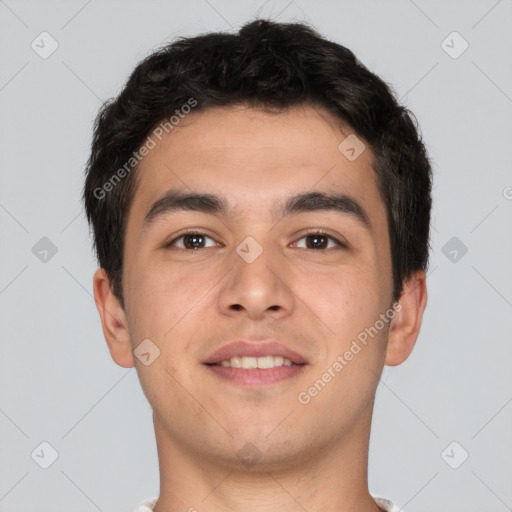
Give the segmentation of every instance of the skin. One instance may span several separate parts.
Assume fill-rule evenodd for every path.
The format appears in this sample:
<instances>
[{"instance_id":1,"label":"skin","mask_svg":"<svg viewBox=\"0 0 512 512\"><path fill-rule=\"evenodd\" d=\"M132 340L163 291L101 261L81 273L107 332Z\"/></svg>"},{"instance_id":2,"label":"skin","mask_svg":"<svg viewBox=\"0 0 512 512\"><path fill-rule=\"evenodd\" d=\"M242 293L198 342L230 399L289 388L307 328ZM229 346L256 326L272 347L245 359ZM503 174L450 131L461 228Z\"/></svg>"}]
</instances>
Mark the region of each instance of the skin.
<instances>
[{"instance_id":1,"label":"skin","mask_svg":"<svg viewBox=\"0 0 512 512\"><path fill-rule=\"evenodd\" d=\"M305 406L296 397L306 390L351 346L351 342L392 306L392 277L389 238L385 211L372 168L373 155L369 146L355 161L349 161L337 147L351 131L349 126L342 130L326 112L306 105L277 114L240 106L191 113L146 156L138 168L138 185L128 216L125 245L123 283L127 309L121 307L102 268L94 274L94 295L112 359L122 367L136 366L141 385L153 411L161 480L156 512L211 511L379 511L367 488L368 446L375 393L384 364L395 366L407 359L417 339L427 299L425 273L419 270L405 283L399 313ZM271 337L304 355L308 362L299 376L261 388L244 388L218 378L200 362L227 342L248 336ZM349 193L366 209L372 228L369 232L351 215L320 211L300 213L276 221L270 214L272 206L292 194L312 191ZM154 202L168 189L225 194L234 216L221 217L200 212L183 211L160 218L145 231L142 220ZM348 245L345 249L330 241L327 248L313 249L306 236L308 228L321 228ZM201 249L183 249L183 237L170 247L164 246L189 227L208 234ZM263 253L250 265L236 253L237 246L249 235L261 245ZM146 367L132 352L147 337L160 349L160 356ZM255 455L252 465L243 462L238 452L244 447Z\"/></svg>"}]
</instances>

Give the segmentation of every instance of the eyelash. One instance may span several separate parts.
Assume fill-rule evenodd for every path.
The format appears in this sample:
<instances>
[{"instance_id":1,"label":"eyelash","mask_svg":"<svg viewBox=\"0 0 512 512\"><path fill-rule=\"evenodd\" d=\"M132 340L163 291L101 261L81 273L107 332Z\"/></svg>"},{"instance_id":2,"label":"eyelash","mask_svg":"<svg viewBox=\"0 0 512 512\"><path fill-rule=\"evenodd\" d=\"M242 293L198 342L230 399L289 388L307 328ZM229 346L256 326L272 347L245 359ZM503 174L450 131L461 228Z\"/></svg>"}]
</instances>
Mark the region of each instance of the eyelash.
<instances>
[{"instance_id":1,"label":"eyelash","mask_svg":"<svg viewBox=\"0 0 512 512\"><path fill-rule=\"evenodd\" d=\"M297 240L300 240L308 236L317 235L325 236L327 238L335 242L338 247L347 249L347 245L336 238L330 235L323 229L319 228L305 233ZM196 229L190 228L173 239L164 246L166 248L170 247L178 240L182 238L187 235L191 235L191 234L204 236L209 238L213 240L213 237L201 231ZM193 251L193 249L184 249L180 248L180 249L189 251ZM328 249L326 249L319 249L324 251Z\"/></svg>"}]
</instances>

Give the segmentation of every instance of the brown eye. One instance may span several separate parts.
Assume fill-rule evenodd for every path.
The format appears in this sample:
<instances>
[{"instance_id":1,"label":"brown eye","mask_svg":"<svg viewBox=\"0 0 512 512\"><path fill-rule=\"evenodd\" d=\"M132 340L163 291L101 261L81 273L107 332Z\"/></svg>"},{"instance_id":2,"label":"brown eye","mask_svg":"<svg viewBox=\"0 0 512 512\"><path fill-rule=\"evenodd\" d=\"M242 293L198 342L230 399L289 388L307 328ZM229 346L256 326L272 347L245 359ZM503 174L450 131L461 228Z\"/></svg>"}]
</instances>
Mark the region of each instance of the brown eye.
<instances>
[{"instance_id":1,"label":"brown eye","mask_svg":"<svg viewBox=\"0 0 512 512\"><path fill-rule=\"evenodd\" d=\"M180 235L167 244L166 247L176 246L182 249L189 250L194 250L206 248L204 244L206 239L213 240L212 238L203 233L199 232L191 232ZM175 242L182 240L184 241L180 245Z\"/></svg>"},{"instance_id":2,"label":"brown eye","mask_svg":"<svg viewBox=\"0 0 512 512\"><path fill-rule=\"evenodd\" d=\"M332 248L332 246L328 248L329 241L333 241L335 246L345 247L345 245L337 239L322 232L316 232L312 233L309 233L303 236L300 240L305 239L307 240L305 248L314 250Z\"/></svg>"}]
</instances>

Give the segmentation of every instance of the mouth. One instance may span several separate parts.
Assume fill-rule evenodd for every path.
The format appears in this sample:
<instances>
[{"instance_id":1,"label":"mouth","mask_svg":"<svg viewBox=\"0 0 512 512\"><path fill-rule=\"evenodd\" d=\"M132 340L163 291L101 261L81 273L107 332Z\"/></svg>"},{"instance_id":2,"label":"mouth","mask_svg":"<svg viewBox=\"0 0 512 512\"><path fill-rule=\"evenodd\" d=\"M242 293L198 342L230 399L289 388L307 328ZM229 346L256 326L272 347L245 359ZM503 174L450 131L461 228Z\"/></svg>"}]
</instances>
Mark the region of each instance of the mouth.
<instances>
[{"instance_id":1,"label":"mouth","mask_svg":"<svg viewBox=\"0 0 512 512\"><path fill-rule=\"evenodd\" d=\"M267 355L265 356L256 357L244 356L234 356L229 359L225 359L217 363L208 363L209 366L218 366L245 369L270 369L276 367L299 365L304 363L295 363L291 361L291 359L280 356Z\"/></svg>"},{"instance_id":2,"label":"mouth","mask_svg":"<svg viewBox=\"0 0 512 512\"><path fill-rule=\"evenodd\" d=\"M202 363L206 367L220 379L235 384L250 387L265 386L286 380L296 376L302 372L307 363L303 356L292 350L276 342L265 342L253 343L241 341L228 344L218 350Z\"/></svg>"}]
</instances>

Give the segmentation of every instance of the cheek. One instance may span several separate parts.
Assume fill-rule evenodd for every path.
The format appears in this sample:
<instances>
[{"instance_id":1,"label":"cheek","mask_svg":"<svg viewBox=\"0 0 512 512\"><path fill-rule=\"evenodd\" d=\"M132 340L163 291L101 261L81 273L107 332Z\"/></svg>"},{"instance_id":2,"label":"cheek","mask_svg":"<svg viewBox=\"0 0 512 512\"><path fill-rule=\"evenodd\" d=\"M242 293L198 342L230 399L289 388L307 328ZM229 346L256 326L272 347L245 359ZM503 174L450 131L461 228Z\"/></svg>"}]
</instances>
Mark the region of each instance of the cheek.
<instances>
[{"instance_id":1,"label":"cheek","mask_svg":"<svg viewBox=\"0 0 512 512\"><path fill-rule=\"evenodd\" d=\"M302 289L301 294L306 299L321 318L328 318L338 324L346 325L349 319L349 324L372 313L373 307L377 307L381 292L378 288L375 269L368 266L358 265L344 265L337 268L331 268L329 271L310 275L308 279L301 279L301 285Z\"/></svg>"},{"instance_id":2,"label":"cheek","mask_svg":"<svg viewBox=\"0 0 512 512\"><path fill-rule=\"evenodd\" d=\"M191 301L198 298L202 293L198 288L198 280L167 268L160 266L150 265L148 270L148 265L141 264L139 268L144 270L132 274L130 290L130 299L131 311L136 315L138 328L148 329L153 336L162 338L192 306Z\"/></svg>"},{"instance_id":3,"label":"cheek","mask_svg":"<svg viewBox=\"0 0 512 512\"><path fill-rule=\"evenodd\" d=\"M385 345L388 323L375 334L375 329L371 329L388 307L386 296L379 282L375 267L365 266L348 265L338 270L316 275L311 278L315 281L313 287L311 280L302 280L300 296L306 298L305 302L315 314L311 319L318 324L319 329L330 342L325 345L327 351L323 364L335 361L338 355L343 354L348 350L358 351L355 357L360 364L374 366L375 358L379 359L381 350ZM353 340L357 340L361 350L353 346ZM352 367L360 365L351 364ZM378 327L382 327L379 322Z\"/></svg>"},{"instance_id":4,"label":"cheek","mask_svg":"<svg viewBox=\"0 0 512 512\"><path fill-rule=\"evenodd\" d=\"M135 277L133 273L130 302L130 329L135 345L143 339L148 338L154 341L160 350L167 369L172 375L177 375L184 370L179 362L187 359L197 349L191 341L207 337L209 333L205 320L205 308L211 301L220 277L207 268L199 271L170 269L170 265L153 265Z\"/></svg>"}]
</instances>

